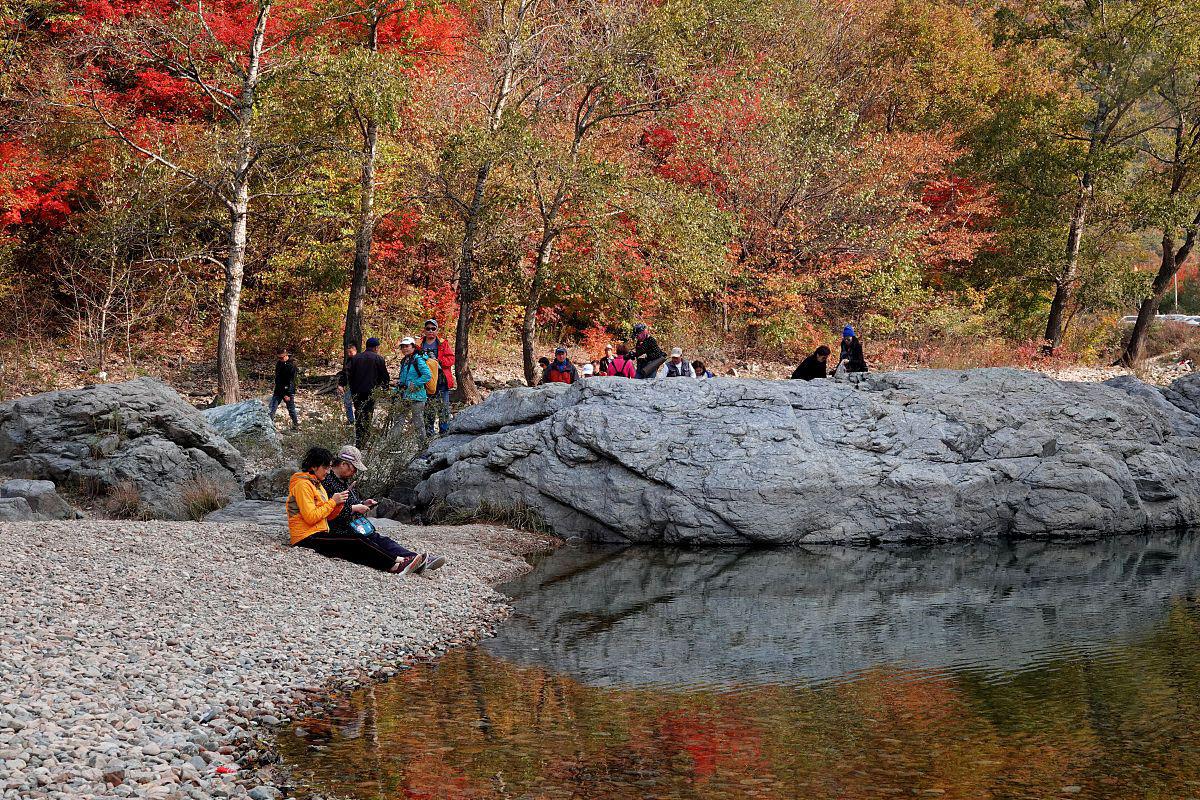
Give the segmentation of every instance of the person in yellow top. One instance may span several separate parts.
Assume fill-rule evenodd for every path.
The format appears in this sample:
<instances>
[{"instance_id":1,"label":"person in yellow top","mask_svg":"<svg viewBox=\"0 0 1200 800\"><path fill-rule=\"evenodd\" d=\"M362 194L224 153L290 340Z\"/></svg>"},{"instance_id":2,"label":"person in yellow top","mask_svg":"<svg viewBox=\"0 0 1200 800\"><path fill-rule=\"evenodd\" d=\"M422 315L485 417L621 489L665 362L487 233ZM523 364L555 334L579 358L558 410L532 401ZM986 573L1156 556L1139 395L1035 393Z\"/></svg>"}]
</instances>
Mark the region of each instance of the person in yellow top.
<instances>
[{"instance_id":1,"label":"person in yellow top","mask_svg":"<svg viewBox=\"0 0 1200 800\"><path fill-rule=\"evenodd\" d=\"M348 497L348 492L342 491L329 498L322 484L331 467L333 456L326 448L314 447L307 451L301 462L301 471L294 473L289 482L289 493L286 503L290 540L293 546L302 544L312 534L329 531L328 519L337 516Z\"/></svg>"}]
</instances>

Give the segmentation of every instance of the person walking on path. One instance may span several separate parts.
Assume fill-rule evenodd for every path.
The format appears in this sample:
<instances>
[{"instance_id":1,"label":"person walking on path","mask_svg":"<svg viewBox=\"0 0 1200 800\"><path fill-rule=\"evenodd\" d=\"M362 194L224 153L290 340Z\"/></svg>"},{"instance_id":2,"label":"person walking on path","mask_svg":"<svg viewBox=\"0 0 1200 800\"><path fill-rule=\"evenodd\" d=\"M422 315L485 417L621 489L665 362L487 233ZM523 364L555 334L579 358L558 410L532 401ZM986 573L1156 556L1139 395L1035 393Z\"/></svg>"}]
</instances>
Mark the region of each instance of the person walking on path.
<instances>
[{"instance_id":1,"label":"person walking on path","mask_svg":"<svg viewBox=\"0 0 1200 800\"><path fill-rule=\"evenodd\" d=\"M288 350L282 348L278 353L278 357L275 366L273 393L269 405L269 413L273 420L278 407L281 403L285 404L294 430L299 428L298 416L295 404L295 398L297 370Z\"/></svg>"},{"instance_id":2,"label":"person walking on path","mask_svg":"<svg viewBox=\"0 0 1200 800\"><path fill-rule=\"evenodd\" d=\"M691 364L694 375L697 379L711 379L715 377L711 371L708 371L704 362L699 360L694 360Z\"/></svg>"},{"instance_id":3,"label":"person walking on path","mask_svg":"<svg viewBox=\"0 0 1200 800\"><path fill-rule=\"evenodd\" d=\"M852 326L848 324L844 327L839 358L838 367L844 365L847 372L856 373L864 373L868 371L868 366L864 357L862 345Z\"/></svg>"},{"instance_id":4,"label":"person walking on path","mask_svg":"<svg viewBox=\"0 0 1200 800\"><path fill-rule=\"evenodd\" d=\"M616 354L609 362L606 374L610 376L630 378L634 378L636 374L636 364L634 359L629 356L628 347L624 343L617 345Z\"/></svg>"},{"instance_id":5,"label":"person walking on path","mask_svg":"<svg viewBox=\"0 0 1200 800\"><path fill-rule=\"evenodd\" d=\"M792 379L803 380L807 381L826 378L828 367L828 358L831 354L831 350L828 346L822 345L799 364L791 376Z\"/></svg>"},{"instance_id":6,"label":"person walking on path","mask_svg":"<svg viewBox=\"0 0 1200 800\"><path fill-rule=\"evenodd\" d=\"M434 377L423 355L419 353L416 341L408 336L399 342L403 356L398 371L396 389L402 402L401 419L409 418L419 441L424 442L426 438L425 407L428 399L427 386Z\"/></svg>"},{"instance_id":7,"label":"person walking on path","mask_svg":"<svg viewBox=\"0 0 1200 800\"><path fill-rule=\"evenodd\" d=\"M431 438L435 432L435 421L437 434L446 435L451 417L450 394L455 387L452 369L455 363L454 349L449 342L438 337L439 327L436 320L430 319L425 322L420 348L425 357L436 359L440 366L435 397L430 398L427 407L427 433Z\"/></svg>"},{"instance_id":8,"label":"person walking on path","mask_svg":"<svg viewBox=\"0 0 1200 800\"><path fill-rule=\"evenodd\" d=\"M377 337L370 337L366 343L366 350L353 358L348 368L347 387L352 396L355 419L355 443L357 447L363 448L370 437L372 420L375 408L374 392L381 387L387 387L391 382L385 359L378 352L381 343Z\"/></svg>"},{"instance_id":9,"label":"person walking on path","mask_svg":"<svg viewBox=\"0 0 1200 800\"><path fill-rule=\"evenodd\" d=\"M341 398L346 416L348 425L353 426L355 422L355 417L352 393L347 390L350 368L352 362L358 351L356 345L351 345L345 348L345 357L342 371L339 373L337 390L337 394Z\"/></svg>"},{"instance_id":10,"label":"person walking on path","mask_svg":"<svg viewBox=\"0 0 1200 800\"><path fill-rule=\"evenodd\" d=\"M675 347L671 352L670 358L666 366L665 377L671 378L676 377L695 377L691 366L683 357L683 352L681 348Z\"/></svg>"},{"instance_id":11,"label":"person walking on path","mask_svg":"<svg viewBox=\"0 0 1200 800\"><path fill-rule=\"evenodd\" d=\"M655 338L650 336L647 326L643 323L636 323L632 329L637 342L635 353L637 369L636 377L642 379L654 378L662 365L667 359L667 355L658 344Z\"/></svg>"},{"instance_id":12,"label":"person walking on path","mask_svg":"<svg viewBox=\"0 0 1200 800\"><path fill-rule=\"evenodd\" d=\"M553 383L563 383L572 384L579 380L579 375L576 368L567 357L567 348L559 346L555 351L555 359L545 368L540 384Z\"/></svg>"},{"instance_id":13,"label":"person walking on path","mask_svg":"<svg viewBox=\"0 0 1200 800\"><path fill-rule=\"evenodd\" d=\"M353 446L344 446L333 459L331 468L322 482L327 493L333 497L345 491L347 499L338 514L328 519L329 533L315 534L310 540L323 554L348 560L384 571L412 572L424 574L441 568L447 562L444 557L416 553L377 531L374 524L366 516L378 503L374 500L361 498L355 488L355 478L366 471L361 452Z\"/></svg>"}]
</instances>

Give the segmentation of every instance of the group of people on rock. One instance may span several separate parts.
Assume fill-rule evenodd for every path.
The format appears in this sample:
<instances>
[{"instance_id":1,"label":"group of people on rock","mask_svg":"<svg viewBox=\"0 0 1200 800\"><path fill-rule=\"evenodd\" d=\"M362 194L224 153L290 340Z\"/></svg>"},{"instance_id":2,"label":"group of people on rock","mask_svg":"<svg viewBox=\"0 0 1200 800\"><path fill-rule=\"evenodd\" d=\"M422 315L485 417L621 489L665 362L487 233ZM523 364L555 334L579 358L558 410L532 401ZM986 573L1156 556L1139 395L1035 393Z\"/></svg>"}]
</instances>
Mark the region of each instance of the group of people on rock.
<instances>
[{"instance_id":1,"label":"group of people on rock","mask_svg":"<svg viewBox=\"0 0 1200 800\"><path fill-rule=\"evenodd\" d=\"M847 373L864 373L868 371L868 365L865 359L861 342L851 325L846 325L843 330L838 361L832 370L829 369L828 361L833 352L827 345L822 345L800 363L792 374L791 379L810 380L824 378L837 373L839 369L844 368Z\"/></svg>"},{"instance_id":2,"label":"group of people on rock","mask_svg":"<svg viewBox=\"0 0 1200 800\"><path fill-rule=\"evenodd\" d=\"M606 345L601 359L577 367L568 357L567 349L561 346L556 348L553 360L544 357L539 359L541 374L540 384L561 383L573 384L582 378L599 377L619 377L644 379L662 377L710 378L715 377L701 360L687 361L680 347L673 348L669 355L663 351L644 323L638 323L633 328L635 344L631 353L628 344Z\"/></svg>"},{"instance_id":3,"label":"group of people on rock","mask_svg":"<svg viewBox=\"0 0 1200 800\"><path fill-rule=\"evenodd\" d=\"M335 455L325 448L313 447L306 452L296 473L290 478L286 509L291 545L308 548L329 557L343 559L392 573L428 575L447 564L444 557L428 553L418 553L379 533L367 515L377 504L376 500L360 498L356 490L356 478L366 471L361 452L355 446L345 446Z\"/></svg>"}]
</instances>

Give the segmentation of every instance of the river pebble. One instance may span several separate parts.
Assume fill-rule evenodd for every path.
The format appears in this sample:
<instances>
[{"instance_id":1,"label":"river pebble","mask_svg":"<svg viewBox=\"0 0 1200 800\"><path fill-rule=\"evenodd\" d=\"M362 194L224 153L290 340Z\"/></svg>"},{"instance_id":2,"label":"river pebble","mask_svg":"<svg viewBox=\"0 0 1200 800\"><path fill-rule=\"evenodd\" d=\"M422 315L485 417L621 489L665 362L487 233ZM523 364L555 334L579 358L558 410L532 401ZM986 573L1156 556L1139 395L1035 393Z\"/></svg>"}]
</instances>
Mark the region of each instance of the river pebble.
<instances>
[{"instance_id":1,"label":"river pebble","mask_svg":"<svg viewBox=\"0 0 1200 800\"><path fill-rule=\"evenodd\" d=\"M245 798L276 800L281 793L271 782L273 726L286 722L301 702L319 700L325 690L396 672L398 662L431 656L482 633L507 610L491 583L519 574L527 567L520 554L547 543L533 536L490 526L407 528L397 537L414 549L444 554L450 562L431 579L390 575L285 546L276 531L256 526L161 522L70 521L0 526L0 545L6 557L5 579L0 585L0 796L9 800L46 797Z\"/></svg>"}]
</instances>

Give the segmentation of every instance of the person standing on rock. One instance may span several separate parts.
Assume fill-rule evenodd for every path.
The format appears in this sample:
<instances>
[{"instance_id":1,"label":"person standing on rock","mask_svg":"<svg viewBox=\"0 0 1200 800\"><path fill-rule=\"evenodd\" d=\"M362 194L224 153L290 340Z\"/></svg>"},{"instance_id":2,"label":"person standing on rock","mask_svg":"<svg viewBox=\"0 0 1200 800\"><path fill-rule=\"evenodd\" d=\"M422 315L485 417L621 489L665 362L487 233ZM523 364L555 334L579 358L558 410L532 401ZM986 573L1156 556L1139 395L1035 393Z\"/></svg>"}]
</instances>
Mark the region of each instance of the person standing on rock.
<instances>
[{"instance_id":1,"label":"person standing on rock","mask_svg":"<svg viewBox=\"0 0 1200 800\"><path fill-rule=\"evenodd\" d=\"M301 463L301 470L293 475L289 483L289 493L286 505L291 545L309 548L332 557L342 557L346 550L342 537L331 537L329 520L339 516L350 497L350 492L344 489L329 496L323 482L328 477L334 457L326 448L314 447L307 451ZM389 571L408 574L424 560L416 556L408 559L393 558Z\"/></svg>"},{"instance_id":2,"label":"person standing on rock","mask_svg":"<svg viewBox=\"0 0 1200 800\"><path fill-rule=\"evenodd\" d=\"M329 518L329 533L317 534L312 544L319 544L322 554L348 560L384 571L392 571L395 566L403 562L404 566L400 571L421 574L439 569L447 563L445 558L428 554L419 554L404 547L397 542L379 533L366 515L378 504L374 499L361 499L356 490L356 477L366 471L361 452L353 446L344 446L333 459L331 468L322 482L327 493L333 497L345 491L347 499L336 516Z\"/></svg>"},{"instance_id":3,"label":"person standing on rock","mask_svg":"<svg viewBox=\"0 0 1200 800\"><path fill-rule=\"evenodd\" d=\"M416 436L423 443L426 438L425 408L428 397L427 386L434 378L423 354L419 353L416 341L406 336L400 343L403 358L399 367L396 388L402 402L401 419L408 417L411 421Z\"/></svg>"},{"instance_id":4,"label":"person standing on rock","mask_svg":"<svg viewBox=\"0 0 1200 800\"><path fill-rule=\"evenodd\" d=\"M826 378L828 367L827 361L832 349L822 344L811 354L799 364L791 376L792 379L803 380L807 381Z\"/></svg>"},{"instance_id":5,"label":"person standing on rock","mask_svg":"<svg viewBox=\"0 0 1200 800\"><path fill-rule=\"evenodd\" d=\"M610 360L606 374L610 376L617 377L634 378L636 374L636 363L634 359L630 357L628 348L624 343L620 343L617 347L615 356Z\"/></svg>"},{"instance_id":6,"label":"person standing on rock","mask_svg":"<svg viewBox=\"0 0 1200 800\"><path fill-rule=\"evenodd\" d=\"M542 376L541 384L554 383L562 383L573 384L579 380L579 374L576 368L567 357L567 348L559 346L555 351L555 358L545 369Z\"/></svg>"},{"instance_id":7,"label":"person standing on rock","mask_svg":"<svg viewBox=\"0 0 1200 800\"><path fill-rule=\"evenodd\" d=\"M338 378L337 394L342 400L348 426L353 426L355 422L355 417L352 393L347 390L351 364L358 351L356 345L351 345L345 348L345 357L342 369Z\"/></svg>"},{"instance_id":8,"label":"person standing on rock","mask_svg":"<svg viewBox=\"0 0 1200 800\"><path fill-rule=\"evenodd\" d=\"M844 327L838 364L835 368L835 374L838 367L845 366L845 372L851 372L864 373L868 371L868 366L863 353L862 345L852 326L848 324Z\"/></svg>"},{"instance_id":9,"label":"person standing on rock","mask_svg":"<svg viewBox=\"0 0 1200 800\"><path fill-rule=\"evenodd\" d=\"M667 359L667 355L658 344L654 337L650 336L647 326L643 323L636 323L632 329L637 343L635 353L637 370L636 377L642 379L654 378L660 368Z\"/></svg>"},{"instance_id":10,"label":"person standing on rock","mask_svg":"<svg viewBox=\"0 0 1200 800\"><path fill-rule=\"evenodd\" d=\"M285 404L291 420L293 430L298 429L299 425L295 401L297 370L288 350L284 348L279 350L275 367L273 392L269 405L269 413L273 420L278 407L281 403Z\"/></svg>"},{"instance_id":11,"label":"person standing on rock","mask_svg":"<svg viewBox=\"0 0 1200 800\"><path fill-rule=\"evenodd\" d=\"M666 365L665 376L669 378L678 377L695 377L691 366L683 357L683 352L681 348L675 347L671 352L670 358Z\"/></svg>"},{"instance_id":12,"label":"person standing on rock","mask_svg":"<svg viewBox=\"0 0 1200 800\"><path fill-rule=\"evenodd\" d=\"M355 445L362 448L370 437L372 419L375 408L375 390L390 385L390 377L385 360L378 352L381 342L377 337L370 337L366 343L366 350L358 354L351 360L347 375L347 387L352 395L355 418Z\"/></svg>"},{"instance_id":13,"label":"person standing on rock","mask_svg":"<svg viewBox=\"0 0 1200 800\"><path fill-rule=\"evenodd\" d=\"M449 342L438 337L439 326L436 320L430 319L425 322L420 348L425 357L436 359L440 366L435 397L430 398L426 411L428 436L432 437L435 432L435 421L437 434L446 435L451 417L450 393L455 387L452 371L455 364L454 349Z\"/></svg>"}]
</instances>

